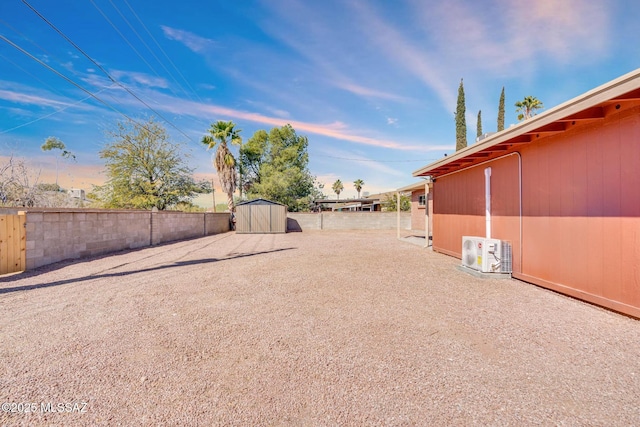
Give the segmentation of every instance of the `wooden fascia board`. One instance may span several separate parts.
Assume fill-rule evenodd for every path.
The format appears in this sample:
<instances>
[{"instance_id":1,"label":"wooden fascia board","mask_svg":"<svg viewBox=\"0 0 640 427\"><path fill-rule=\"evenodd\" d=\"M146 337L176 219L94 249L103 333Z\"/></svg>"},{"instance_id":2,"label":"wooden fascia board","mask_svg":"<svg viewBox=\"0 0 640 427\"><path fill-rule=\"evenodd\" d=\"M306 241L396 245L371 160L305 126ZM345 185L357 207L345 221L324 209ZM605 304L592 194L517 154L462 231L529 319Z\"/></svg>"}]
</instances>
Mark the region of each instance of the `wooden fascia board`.
<instances>
[{"instance_id":1,"label":"wooden fascia board","mask_svg":"<svg viewBox=\"0 0 640 427\"><path fill-rule=\"evenodd\" d=\"M605 118L605 113L604 109L600 106L596 106L582 111L576 114L562 118L557 121L562 122L585 121L594 120L601 120Z\"/></svg>"}]
</instances>

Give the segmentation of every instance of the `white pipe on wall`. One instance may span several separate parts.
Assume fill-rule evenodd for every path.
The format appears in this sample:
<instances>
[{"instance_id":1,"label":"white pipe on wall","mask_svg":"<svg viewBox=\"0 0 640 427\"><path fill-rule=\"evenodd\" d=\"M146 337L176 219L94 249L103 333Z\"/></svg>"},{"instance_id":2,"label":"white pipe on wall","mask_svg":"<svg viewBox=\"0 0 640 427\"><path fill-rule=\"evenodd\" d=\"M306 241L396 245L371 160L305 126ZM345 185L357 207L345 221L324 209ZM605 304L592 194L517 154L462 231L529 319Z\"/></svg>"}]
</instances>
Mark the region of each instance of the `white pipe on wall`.
<instances>
[{"instance_id":1,"label":"white pipe on wall","mask_svg":"<svg viewBox=\"0 0 640 427\"><path fill-rule=\"evenodd\" d=\"M491 167L484 168L485 180L485 203L486 225L486 238L489 239L491 238Z\"/></svg>"}]
</instances>

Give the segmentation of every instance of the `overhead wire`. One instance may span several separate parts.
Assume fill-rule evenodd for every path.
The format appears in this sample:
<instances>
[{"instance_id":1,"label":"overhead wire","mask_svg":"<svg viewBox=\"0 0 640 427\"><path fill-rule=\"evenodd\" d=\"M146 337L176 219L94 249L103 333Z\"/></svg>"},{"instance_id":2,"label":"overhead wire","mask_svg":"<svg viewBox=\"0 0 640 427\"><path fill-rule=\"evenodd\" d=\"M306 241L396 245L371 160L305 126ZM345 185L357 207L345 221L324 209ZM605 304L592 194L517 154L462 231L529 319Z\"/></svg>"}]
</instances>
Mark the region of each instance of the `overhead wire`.
<instances>
[{"instance_id":1,"label":"overhead wire","mask_svg":"<svg viewBox=\"0 0 640 427\"><path fill-rule=\"evenodd\" d=\"M87 89L83 87L68 77L61 73L15 43L0 34L0 40L4 41L22 53L29 57L57 75L86 93L92 98L136 124L153 134L156 133L143 124L137 121L99 97Z\"/></svg>"},{"instance_id":2,"label":"overhead wire","mask_svg":"<svg viewBox=\"0 0 640 427\"><path fill-rule=\"evenodd\" d=\"M196 92L182 73L156 39L152 34L139 16L132 7L127 0L123 0L133 15L138 21L155 44L178 74L182 79L186 85L201 102L203 102L197 91Z\"/></svg>"},{"instance_id":3,"label":"overhead wire","mask_svg":"<svg viewBox=\"0 0 640 427\"><path fill-rule=\"evenodd\" d=\"M112 76L96 61L83 50L74 42L45 17L25 0L21 1L61 36L77 50L81 53L101 71L114 83L121 87L155 114L168 124L187 138L193 142L192 138L161 114L154 109L127 87L118 81ZM96 4L91 0L94 5Z\"/></svg>"},{"instance_id":4,"label":"overhead wire","mask_svg":"<svg viewBox=\"0 0 640 427\"><path fill-rule=\"evenodd\" d=\"M116 11L131 30L136 35L138 39L151 54L153 57L163 68L169 75L177 85L180 90L188 96L189 96L185 90L177 81L164 64L157 56L144 40L122 12L112 0L109 0L110 4ZM169 89L175 96L179 96L170 86ZM160 74L154 71L157 77L162 78Z\"/></svg>"},{"instance_id":5,"label":"overhead wire","mask_svg":"<svg viewBox=\"0 0 640 427\"><path fill-rule=\"evenodd\" d=\"M191 92L190 94L180 83L167 67L164 61L160 60L154 51L135 28L129 20L113 1L114 0L109 0L109 2L127 25L153 57L162 67L181 91L185 95L191 100L194 101L193 94L202 102L203 102L199 95L191 86L176 66L149 31L140 18L133 9L129 3L125 2L133 15L138 21L168 60L168 61L178 73L189 88ZM201 120L191 117L194 122L208 126L208 124ZM170 85L169 90L177 97L179 96ZM153 69L151 70L160 78L163 78ZM109 23L115 28L115 24L112 22ZM124 35L120 32L121 37L124 37L128 41Z\"/></svg>"},{"instance_id":6,"label":"overhead wire","mask_svg":"<svg viewBox=\"0 0 640 427\"><path fill-rule=\"evenodd\" d=\"M158 78L162 78L156 70L133 45L124 33L118 29L118 27L96 3L92 0L90 0L93 5L96 9L133 51L149 68ZM124 21L156 60L165 70L181 90L189 97L189 95L158 57L140 35L118 7L110 0L109 2ZM142 22L129 4L126 4L140 22ZM177 98L178 94L169 86L169 89ZM204 123L202 120L190 119L200 124ZM202 103L202 100L194 90L195 94ZM149 31L143 23L143 27L149 34ZM152 37L157 46L158 42ZM170 59L169 61L173 64L174 63ZM185 83L186 79L182 76Z\"/></svg>"},{"instance_id":7,"label":"overhead wire","mask_svg":"<svg viewBox=\"0 0 640 427\"><path fill-rule=\"evenodd\" d=\"M83 102L92 98L92 96L89 96L79 100L74 103L61 108L55 111L30 121L2 131L0 131L0 135L4 134L32 124L47 118L64 111L69 108L80 104ZM104 92L104 91L113 87L113 85L102 89L97 92L97 94Z\"/></svg>"},{"instance_id":8,"label":"overhead wire","mask_svg":"<svg viewBox=\"0 0 640 427\"><path fill-rule=\"evenodd\" d=\"M22 72L27 75L28 75L35 80L41 83L42 85L47 87L59 95L62 95L62 92L56 88L39 78L32 73L27 70L19 65L15 62L0 53L0 59L7 62L12 64Z\"/></svg>"}]
</instances>

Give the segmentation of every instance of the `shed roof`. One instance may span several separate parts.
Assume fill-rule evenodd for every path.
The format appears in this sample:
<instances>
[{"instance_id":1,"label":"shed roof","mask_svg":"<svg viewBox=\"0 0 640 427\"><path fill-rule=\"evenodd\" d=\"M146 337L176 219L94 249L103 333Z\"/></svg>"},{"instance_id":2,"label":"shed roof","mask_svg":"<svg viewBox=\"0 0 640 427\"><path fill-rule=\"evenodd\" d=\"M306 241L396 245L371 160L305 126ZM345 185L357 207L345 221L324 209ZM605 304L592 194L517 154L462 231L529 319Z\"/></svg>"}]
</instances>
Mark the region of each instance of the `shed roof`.
<instances>
[{"instance_id":1,"label":"shed roof","mask_svg":"<svg viewBox=\"0 0 640 427\"><path fill-rule=\"evenodd\" d=\"M601 121L610 114L614 113L622 107L631 107L640 104L640 69L631 72L575 98L515 125L487 137L482 141L467 147L413 172L413 176L439 176L478 164L516 150L520 145L532 143L543 137L567 131L578 123Z\"/></svg>"},{"instance_id":2,"label":"shed roof","mask_svg":"<svg viewBox=\"0 0 640 427\"><path fill-rule=\"evenodd\" d=\"M236 204L236 206L247 205L275 205L286 206L282 204L262 198L257 198L255 199L241 202Z\"/></svg>"}]
</instances>

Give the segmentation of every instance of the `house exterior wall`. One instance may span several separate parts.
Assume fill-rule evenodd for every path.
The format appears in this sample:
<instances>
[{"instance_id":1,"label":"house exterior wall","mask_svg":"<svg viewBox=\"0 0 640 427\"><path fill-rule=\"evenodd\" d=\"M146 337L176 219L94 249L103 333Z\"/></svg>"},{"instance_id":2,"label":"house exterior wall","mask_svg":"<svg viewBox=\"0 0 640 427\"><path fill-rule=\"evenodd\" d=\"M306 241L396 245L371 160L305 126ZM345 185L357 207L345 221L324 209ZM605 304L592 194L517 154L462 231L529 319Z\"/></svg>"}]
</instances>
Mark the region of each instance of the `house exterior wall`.
<instances>
[{"instance_id":1,"label":"house exterior wall","mask_svg":"<svg viewBox=\"0 0 640 427\"><path fill-rule=\"evenodd\" d=\"M411 230L425 230L425 214L426 216L425 206L419 206L419 200L420 196L425 196L425 190L417 190L411 192Z\"/></svg>"},{"instance_id":2,"label":"house exterior wall","mask_svg":"<svg viewBox=\"0 0 640 427\"><path fill-rule=\"evenodd\" d=\"M420 196L425 196L425 190L415 190L411 192L411 230L424 231L426 224L425 216L428 216L429 225L429 229L433 231L433 224L432 220L433 210L433 192L427 193L426 202L424 206L420 206L419 201Z\"/></svg>"},{"instance_id":3,"label":"house exterior wall","mask_svg":"<svg viewBox=\"0 0 640 427\"><path fill-rule=\"evenodd\" d=\"M577 126L563 133L523 145L519 151L522 161L522 228L520 232L518 162L518 155L514 154L437 179L434 185L434 250L461 257L461 235L485 236L484 195L484 167L492 167L492 237L511 241L513 249L513 276L517 278L634 316L640 316L640 183L640 105L596 122Z\"/></svg>"},{"instance_id":4,"label":"house exterior wall","mask_svg":"<svg viewBox=\"0 0 640 427\"><path fill-rule=\"evenodd\" d=\"M437 251L461 258L462 246L462 236L486 236L485 195L485 182L484 169L491 166L492 175L491 179L492 195L491 237L508 241L512 244L513 270L518 272L520 267L519 206L519 160L517 154L513 154L443 177L437 178L433 188L433 248Z\"/></svg>"}]
</instances>

